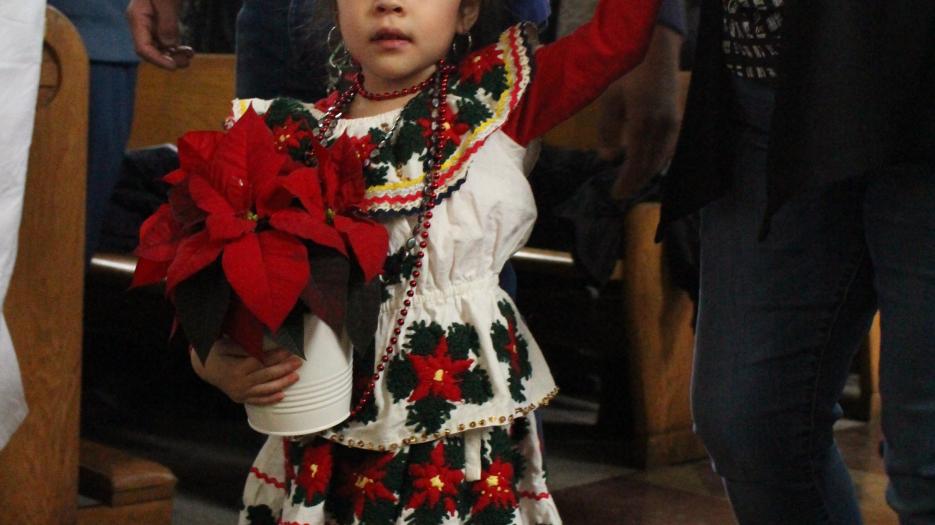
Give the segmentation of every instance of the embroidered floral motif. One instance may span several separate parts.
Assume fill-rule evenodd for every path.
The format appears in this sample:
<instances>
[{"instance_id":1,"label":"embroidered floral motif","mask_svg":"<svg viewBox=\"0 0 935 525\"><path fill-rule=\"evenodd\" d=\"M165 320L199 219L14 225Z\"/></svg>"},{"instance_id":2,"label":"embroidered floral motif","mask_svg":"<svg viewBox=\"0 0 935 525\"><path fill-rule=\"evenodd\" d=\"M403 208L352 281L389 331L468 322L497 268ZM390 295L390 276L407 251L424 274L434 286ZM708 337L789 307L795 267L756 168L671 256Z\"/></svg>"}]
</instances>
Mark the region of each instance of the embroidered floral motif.
<instances>
[{"instance_id":1,"label":"embroidered floral motif","mask_svg":"<svg viewBox=\"0 0 935 525\"><path fill-rule=\"evenodd\" d=\"M411 355L410 361L419 382L407 400L414 402L424 399L430 395L442 398L449 401L462 401L462 395L460 385L463 375L470 367L474 361L470 359L454 360L448 354L448 340L444 337L439 340L434 354L427 356Z\"/></svg>"},{"instance_id":2,"label":"embroidered floral motif","mask_svg":"<svg viewBox=\"0 0 935 525\"><path fill-rule=\"evenodd\" d=\"M526 402L525 389L523 381L530 378L532 374L532 368L529 358L528 344L521 334L517 333L517 325L516 314L509 302L503 300L498 303L498 307L507 323L505 327L499 320L493 324L491 330L491 338L497 354L498 360L509 365L509 387L513 399L518 402Z\"/></svg>"},{"instance_id":3,"label":"embroidered floral motif","mask_svg":"<svg viewBox=\"0 0 935 525\"><path fill-rule=\"evenodd\" d=\"M479 350L479 338L475 328L466 324L452 324L447 331L437 324L418 321L409 327L403 353L390 362L387 377L387 386L396 403L405 401L408 413L406 424L412 427L415 432L430 433L438 431L450 417L451 412L457 407L456 403L482 404L493 397L492 387L486 371L474 364Z\"/></svg>"},{"instance_id":4,"label":"embroidered floral motif","mask_svg":"<svg viewBox=\"0 0 935 525\"><path fill-rule=\"evenodd\" d=\"M422 509L424 513L456 515L457 511L457 501L464 478L463 467L451 468L446 458L444 441L439 441L434 447L427 462L409 464L409 474L411 478L412 493L405 507L411 509ZM443 508L445 512L439 512Z\"/></svg>"},{"instance_id":5,"label":"embroidered floral motif","mask_svg":"<svg viewBox=\"0 0 935 525\"><path fill-rule=\"evenodd\" d=\"M292 494L292 503L301 504L307 507L312 507L324 501L331 480L333 460L332 455L332 443L325 440L316 439L305 445L284 440L287 456L291 460L287 467L287 476L295 484Z\"/></svg>"},{"instance_id":6,"label":"embroidered floral motif","mask_svg":"<svg viewBox=\"0 0 935 525\"><path fill-rule=\"evenodd\" d=\"M457 114L449 107L441 126L441 138L455 145L460 145L462 136L470 130L470 125L458 121ZM432 127L433 121L429 118L419 118L418 123L422 130L423 138L430 139L433 133Z\"/></svg>"},{"instance_id":7,"label":"embroidered floral motif","mask_svg":"<svg viewBox=\"0 0 935 525\"><path fill-rule=\"evenodd\" d=\"M484 76L495 69L503 66L502 52L499 48L493 47L489 47L473 53L465 58L461 63L459 69L460 77L463 81L477 84L481 82Z\"/></svg>"},{"instance_id":8,"label":"embroidered floral motif","mask_svg":"<svg viewBox=\"0 0 935 525\"><path fill-rule=\"evenodd\" d=\"M481 473L481 479L473 484L472 489L477 498L472 508L472 513L477 514L484 510L489 506L493 505L501 509L511 509L517 506L516 494L513 489L513 466L509 463L496 459Z\"/></svg>"},{"instance_id":9,"label":"embroidered floral motif","mask_svg":"<svg viewBox=\"0 0 935 525\"><path fill-rule=\"evenodd\" d=\"M277 151L282 152L287 152L302 147L302 141L311 137L311 133L307 128L306 121L302 120L298 121L293 120L290 114L281 125L270 127L274 137L274 144Z\"/></svg>"},{"instance_id":10,"label":"embroidered floral motif","mask_svg":"<svg viewBox=\"0 0 935 525\"><path fill-rule=\"evenodd\" d=\"M512 428L500 427L492 429L489 437L484 444L482 454L482 471L480 479L471 485L470 494L464 503L470 505L470 524L489 525L513 523L518 506L516 483L523 477L525 469L525 457L516 445L528 436L528 427L522 430L521 425L529 425L526 419L519 419Z\"/></svg>"},{"instance_id":11,"label":"embroidered floral motif","mask_svg":"<svg viewBox=\"0 0 935 525\"><path fill-rule=\"evenodd\" d=\"M326 501L326 511L331 506L330 512L334 512L340 524L351 523L356 519L362 523L385 524L392 523L398 498L393 489L400 486L405 454L395 454L391 453L377 454L367 453L362 460L354 461L346 449L340 461L341 471L336 491L338 498Z\"/></svg>"},{"instance_id":12,"label":"embroidered floral motif","mask_svg":"<svg viewBox=\"0 0 935 525\"><path fill-rule=\"evenodd\" d=\"M293 160L300 162L305 162L306 153L311 147L311 130L317 127L317 120L301 102L292 99L280 98L273 100L263 117L267 125L271 130L274 136L274 144L278 150L288 153Z\"/></svg>"}]
</instances>

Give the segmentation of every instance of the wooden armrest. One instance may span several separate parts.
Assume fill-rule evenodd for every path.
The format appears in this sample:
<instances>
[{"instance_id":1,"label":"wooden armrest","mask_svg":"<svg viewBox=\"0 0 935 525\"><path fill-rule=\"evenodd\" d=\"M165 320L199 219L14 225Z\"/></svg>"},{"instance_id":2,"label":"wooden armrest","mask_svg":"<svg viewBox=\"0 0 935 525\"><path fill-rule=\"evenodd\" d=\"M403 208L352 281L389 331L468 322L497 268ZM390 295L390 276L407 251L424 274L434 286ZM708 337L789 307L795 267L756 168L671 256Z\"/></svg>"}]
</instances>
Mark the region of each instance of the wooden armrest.
<instances>
[{"instance_id":1,"label":"wooden armrest","mask_svg":"<svg viewBox=\"0 0 935 525\"><path fill-rule=\"evenodd\" d=\"M80 448L79 490L81 494L106 503L113 507L123 506L152 501L171 499L177 479L169 469L157 463L134 457L124 452L90 441L82 440Z\"/></svg>"},{"instance_id":2,"label":"wooden armrest","mask_svg":"<svg viewBox=\"0 0 935 525\"><path fill-rule=\"evenodd\" d=\"M567 277L574 277L576 273L572 256L567 252L529 247L523 247L511 259L519 269ZM114 253L96 253L92 258L89 270L89 274L96 280L123 287L129 287L136 264L137 258L133 255ZM619 260L611 277L611 281L619 281L622 275L622 265ZM155 290L162 290L154 286L149 288Z\"/></svg>"}]
</instances>

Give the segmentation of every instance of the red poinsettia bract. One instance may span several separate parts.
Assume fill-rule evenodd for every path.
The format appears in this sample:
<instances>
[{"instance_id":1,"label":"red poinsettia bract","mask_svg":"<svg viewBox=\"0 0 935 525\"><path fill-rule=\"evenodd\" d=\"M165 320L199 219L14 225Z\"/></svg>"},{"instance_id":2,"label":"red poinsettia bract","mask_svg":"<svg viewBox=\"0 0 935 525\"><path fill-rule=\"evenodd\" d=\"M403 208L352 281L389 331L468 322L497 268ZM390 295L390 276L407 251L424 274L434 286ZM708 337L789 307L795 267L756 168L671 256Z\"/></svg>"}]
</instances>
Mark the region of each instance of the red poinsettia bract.
<instances>
[{"instance_id":1,"label":"red poinsettia bract","mask_svg":"<svg viewBox=\"0 0 935 525\"><path fill-rule=\"evenodd\" d=\"M251 108L226 132L188 132L179 141L180 168L164 179L173 186L169 193L169 204L161 206L141 227L137 269L134 276L133 287L166 280L166 292L171 298L178 285L199 273L220 258L223 276L237 295L227 319L254 316L260 323L236 323L238 333L232 334L252 355L260 354L261 325L276 333L297 302L310 280L311 267L306 241L335 250L345 256L354 255L367 282L380 272L387 248L387 233L383 227L357 215L355 206L363 197L364 185L359 158L347 141L338 140L333 152L315 144L318 165L312 168L296 163L277 149L273 135L264 122Z\"/></svg>"}]
</instances>

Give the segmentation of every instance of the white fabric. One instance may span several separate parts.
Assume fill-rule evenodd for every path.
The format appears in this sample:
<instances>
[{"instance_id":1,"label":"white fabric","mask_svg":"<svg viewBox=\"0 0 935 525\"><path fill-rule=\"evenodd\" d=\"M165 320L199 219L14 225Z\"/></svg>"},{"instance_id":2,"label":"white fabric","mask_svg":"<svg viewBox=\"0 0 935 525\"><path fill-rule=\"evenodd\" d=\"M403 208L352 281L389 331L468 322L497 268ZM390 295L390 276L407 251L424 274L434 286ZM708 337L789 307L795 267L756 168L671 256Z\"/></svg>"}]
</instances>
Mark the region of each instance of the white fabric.
<instances>
[{"instance_id":1,"label":"white fabric","mask_svg":"<svg viewBox=\"0 0 935 525\"><path fill-rule=\"evenodd\" d=\"M520 413L525 407L535 406L551 396L556 387L544 357L509 296L498 286L498 275L508 259L526 243L537 216L535 201L524 170L527 151L500 130L496 130L473 156L463 185L434 209L429 246L416 295L412 300L407 326L417 321L436 322L445 327L455 323L469 323L478 329L480 337L480 363L490 375L495 397L482 405L458 404L442 431L460 432L471 423L500 424L500 418ZM499 362L489 334L493 323L504 320L497 304L506 300L518 315L517 330L528 343L533 376L524 381L526 399L521 403L511 397L508 385L508 365ZM409 439L419 443L432 437L416 433L405 424L407 417L406 404L394 402L381 375L375 398L379 413L376 421L366 425L353 424L341 432L347 439L387 447ZM392 298L383 304L376 334L376 348L385 348L398 312L402 305L402 285L389 288ZM335 136L345 133L360 138L374 127L391 124L399 112L394 111L373 117L340 120L335 127ZM395 253L410 237L415 217L397 217L384 222L390 234L390 252ZM421 162L414 159L401 169L421 173ZM312 108L313 115L320 119L321 111Z\"/></svg>"},{"instance_id":2,"label":"white fabric","mask_svg":"<svg viewBox=\"0 0 935 525\"><path fill-rule=\"evenodd\" d=\"M0 0L0 305L5 298L16 257L18 233L21 215L29 148L31 142L39 77L44 24L45 0ZM0 315L0 450L4 447L27 413L18 364L5 320Z\"/></svg>"},{"instance_id":3,"label":"white fabric","mask_svg":"<svg viewBox=\"0 0 935 525\"><path fill-rule=\"evenodd\" d=\"M375 421L365 424L354 422L339 431L330 430L322 433L324 437L360 448L393 450L400 445L425 442L447 433L456 434L471 429L504 424L514 416L526 414L555 396L556 386L543 355L512 300L498 285L498 275L509 258L527 242L537 216L535 201L526 177L530 156L538 153L538 148L528 149L516 143L501 129L496 129L470 159L463 185L435 208L431 224L431 234L421 277L403 330L419 321L448 327L455 323L466 323L478 329L479 340L477 365L487 371L494 397L482 404L458 403L441 429L430 432L416 432L408 423L408 403L393 399L384 373L378 380L374 397L378 413ZM516 334L527 343L532 376L522 380L525 399L514 399L509 391L510 365L499 361L490 333L494 323L507 324L500 307L505 302L516 315ZM334 136L364 137L374 128L390 129L401 109L370 117L337 120ZM382 304L376 334L376 349L386 348L403 300L404 287L396 284L388 289L391 298ZM390 253L396 253L410 237L415 218L398 216L382 221L390 234ZM271 100L249 99L233 101L233 118L239 118L248 106L261 115L269 111ZM398 168L401 180L413 180L422 175L423 163L414 156ZM324 114L314 107L306 107L319 120Z\"/></svg>"}]
</instances>

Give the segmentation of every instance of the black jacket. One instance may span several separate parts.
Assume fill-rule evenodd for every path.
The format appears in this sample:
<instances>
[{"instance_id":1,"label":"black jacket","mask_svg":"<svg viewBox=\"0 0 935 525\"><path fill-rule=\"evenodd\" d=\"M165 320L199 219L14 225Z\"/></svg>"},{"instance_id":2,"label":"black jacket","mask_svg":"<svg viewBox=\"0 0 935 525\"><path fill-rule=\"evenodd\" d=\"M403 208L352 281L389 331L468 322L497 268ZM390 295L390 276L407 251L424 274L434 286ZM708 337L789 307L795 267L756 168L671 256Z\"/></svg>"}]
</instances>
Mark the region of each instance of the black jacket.
<instances>
[{"instance_id":1,"label":"black jacket","mask_svg":"<svg viewBox=\"0 0 935 525\"><path fill-rule=\"evenodd\" d=\"M884 167L902 163L935 163L935 0L785 0L780 70L768 157L768 205L764 212L765 221L787 200L804 189L822 186L848 177L868 175ZM729 187L733 147L729 131L729 78L721 52L722 0L702 0L698 46L684 120L675 158L664 183L660 231L672 221L694 211L720 196Z\"/></svg>"}]
</instances>

